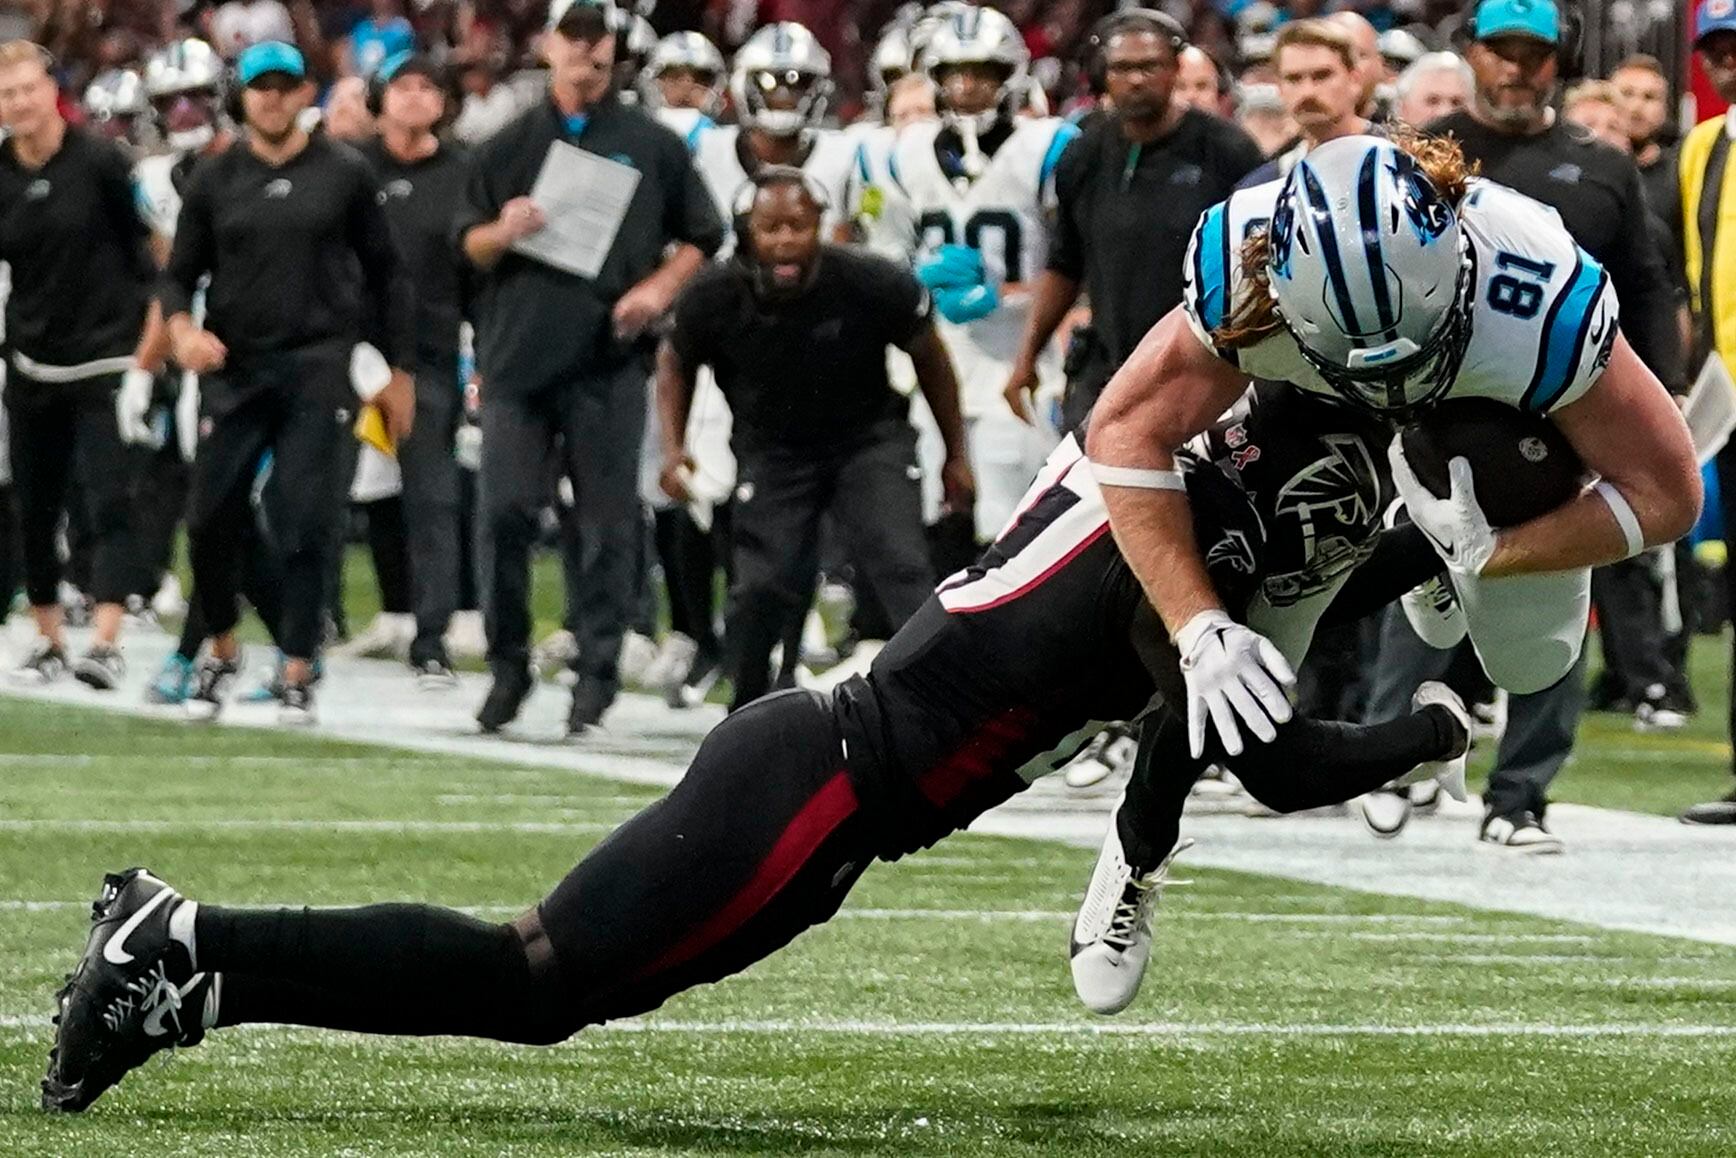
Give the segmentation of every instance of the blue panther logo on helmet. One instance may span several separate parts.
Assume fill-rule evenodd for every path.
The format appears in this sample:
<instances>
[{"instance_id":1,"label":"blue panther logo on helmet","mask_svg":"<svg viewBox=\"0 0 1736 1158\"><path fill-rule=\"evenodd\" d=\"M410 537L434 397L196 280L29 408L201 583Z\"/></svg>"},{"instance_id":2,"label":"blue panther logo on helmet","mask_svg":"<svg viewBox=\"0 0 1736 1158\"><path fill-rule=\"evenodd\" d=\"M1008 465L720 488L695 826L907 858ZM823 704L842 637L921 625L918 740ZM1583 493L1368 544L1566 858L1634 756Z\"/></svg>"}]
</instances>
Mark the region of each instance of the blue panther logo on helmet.
<instances>
[{"instance_id":1,"label":"blue panther logo on helmet","mask_svg":"<svg viewBox=\"0 0 1736 1158\"><path fill-rule=\"evenodd\" d=\"M1453 211L1418 165L1413 157L1401 150L1392 150L1393 161L1389 168L1404 193L1402 207L1420 243L1426 246L1439 239L1454 222Z\"/></svg>"},{"instance_id":2,"label":"blue panther logo on helmet","mask_svg":"<svg viewBox=\"0 0 1736 1158\"><path fill-rule=\"evenodd\" d=\"M1274 276L1288 280L1292 275L1291 258L1296 236L1296 218L1293 189L1287 185L1278 198L1270 228L1270 270Z\"/></svg>"}]
</instances>

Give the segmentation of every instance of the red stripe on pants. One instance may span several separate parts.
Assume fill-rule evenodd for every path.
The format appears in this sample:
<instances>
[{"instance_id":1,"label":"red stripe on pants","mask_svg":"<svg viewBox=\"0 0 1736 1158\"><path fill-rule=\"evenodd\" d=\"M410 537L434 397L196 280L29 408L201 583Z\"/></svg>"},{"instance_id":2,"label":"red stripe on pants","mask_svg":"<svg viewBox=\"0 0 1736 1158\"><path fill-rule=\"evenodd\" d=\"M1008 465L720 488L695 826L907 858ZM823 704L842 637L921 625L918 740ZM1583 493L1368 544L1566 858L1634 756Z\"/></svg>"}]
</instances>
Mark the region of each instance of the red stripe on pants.
<instances>
[{"instance_id":1,"label":"red stripe on pants","mask_svg":"<svg viewBox=\"0 0 1736 1158\"><path fill-rule=\"evenodd\" d=\"M858 800L847 772L839 771L808 800L792 819L747 883L717 912L638 974L639 979L685 964L718 945L760 911L804 868L817 849L857 810Z\"/></svg>"},{"instance_id":2,"label":"red stripe on pants","mask_svg":"<svg viewBox=\"0 0 1736 1158\"><path fill-rule=\"evenodd\" d=\"M943 760L920 775L917 782L919 790L935 807L944 807L954 802L971 786L998 772L1017 770L1018 764L1010 764L1010 754L1026 745L1036 714L1030 708L1020 707L1007 710L983 722L976 731ZM1019 763L1030 757L1021 755Z\"/></svg>"}]
</instances>

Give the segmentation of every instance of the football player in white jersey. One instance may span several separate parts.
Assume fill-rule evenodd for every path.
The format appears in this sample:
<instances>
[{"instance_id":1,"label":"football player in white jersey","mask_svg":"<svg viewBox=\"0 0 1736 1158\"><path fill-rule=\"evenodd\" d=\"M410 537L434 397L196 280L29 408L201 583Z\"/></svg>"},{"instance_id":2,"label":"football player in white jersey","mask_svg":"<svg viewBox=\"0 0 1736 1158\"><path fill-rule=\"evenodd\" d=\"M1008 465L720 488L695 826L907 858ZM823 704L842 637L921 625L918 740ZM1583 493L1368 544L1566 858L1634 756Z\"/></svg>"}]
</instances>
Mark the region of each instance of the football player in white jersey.
<instances>
[{"instance_id":1,"label":"football player in white jersey","mask_svg":"<svg viewBox=\"0 0 1736 1158\"><path fill-rule=\"evenodd\" d=\"M942 119L910 126L899 134L888 162L888 177L917 215L914 262L943 319L942 334L958 368L978 487L977 537L991 539L1008 519L1055 441L1052 434L1025 425L1012 413L994 383L1005 381L1017 353L1030 302L1025 286L1039 275L1046 261L1055 164L1078 130L1059 119L1016 115L1029 55L1013 22L993 9L963 8L933 30L924 47L921 66L938 88ZM1051 365L1051 385L1059 386L1059 366Z\"/></svg>"},{"instance_id":2,"label":"football player in white jersey","mask_svg":"<svg viewBox=\"0 0 1736 1158\"><path fill-rule=\"evenodd\" d=\"M152 231L152 247L160 263L166 263L181 206L181 192L198 160L225 151L234 139L233 127L224 110L223 90L225 71L223 62L205 41L191 37L165 45L146 60L142 84L160 137L167 150L141 159L134 169L140 211ZM191 689L193 662L204 637L196 615L190 616L179 648L170 655L146 689L146 698L157 703L181 703ZM182 459L191 462L196 442L198 411L197 376L187 373L181 377L174 410L174 427ZM166 331L150 350L152 367L161 368L169 353ZM151 399L130 398L128 414L150 414ZM202 317L203 301L195 302L196 314Z\"/></svg>"},{"instance_id":3,"label":"football player in white jersey","mask_svg":"<svg viewBox=\"0 0 1736 1158\"><path fill-rule=\"evenodd\" d=\"M87 87L82 97L82 105L89 126L120 144L135 155L153 144L154 131L149 114L150 110L139 73L131 69L111 69L98 74Z\"/></svg>"},{"instance_id":4,"label":"football player in white jersey","mask_svg":"<svg viewBox=\"0 0 1736 1158\"><path fill-rule=\"evenodd\" d=\"M1702 495L1692 440L1672 399L1619 333L1615 296L1603 267L1576 245L1552 209L1505 187L1467 176L1463 157L1452 142L1350 136L1319 145L1282 180L1238 192L1202 216L1189 249L1183 305L1157 324L1108 385L1093 417L1086 448L1116 540L1182 657L1190 751L1196 763L1244 751L1244 730L1263 743L1292 715L1287 690L1321 613L1350 572L1300 591L1256 596L1241 623L1231 621L1206 575L1174 453L1234 404L1252 379L1283 383L1401 423L1446 398L1487 397L1551 419L1598 480L1560 508L1517 527L1493 528L1479 504L1467 460L1452 459L1450 494L1438 497L1418 483L1395 438L1389 454L1392 482L1410 517L1437 549L1453 592L1459 638L1467 632L1491 680L1517 693L1541 690L1569 673L1579 654L1589 606L1589 569L1680 538L1696 520ZM1113 825L1074 933L1074 977L1081 998L1108 1013L1131 1001L1150 948L1150 893L1161 866L1127 864Z\"/></svg>"},{"instance_id":5,"label":"football player in white jersey","mask_svg":"<svg viewBox=\"0 0 1736 1158\"><path fill-rule=\"evenodd\" d=\"M641 99L660 121L681 135L692 150L696 148L701 131L713 127L721 106L727 70L723 57L714 44L701 33L683 30L664 37L654 46L640 75L638 86Z\"/></svg>"},{"instance_id":6,"label":"football player in white jersey","mask_svg":"<svg viewBox=\"0 0 1736 1158\"><path fill-rule=\"evenodd\" d=\"M804 170L827 199L824 231L835 235L846 205L846 188L854 157L851 141L838 130L823 128L833 89L830 56L810 31L798 23L782 22L761 27L737 52L730 84L739 124L701 131L694 160L724 220L730 220L734 200L752 171L769 164L787 164ZM717 258L726 259L733 251L733 233L728 232Z\"/></svg>"}]
</instances>

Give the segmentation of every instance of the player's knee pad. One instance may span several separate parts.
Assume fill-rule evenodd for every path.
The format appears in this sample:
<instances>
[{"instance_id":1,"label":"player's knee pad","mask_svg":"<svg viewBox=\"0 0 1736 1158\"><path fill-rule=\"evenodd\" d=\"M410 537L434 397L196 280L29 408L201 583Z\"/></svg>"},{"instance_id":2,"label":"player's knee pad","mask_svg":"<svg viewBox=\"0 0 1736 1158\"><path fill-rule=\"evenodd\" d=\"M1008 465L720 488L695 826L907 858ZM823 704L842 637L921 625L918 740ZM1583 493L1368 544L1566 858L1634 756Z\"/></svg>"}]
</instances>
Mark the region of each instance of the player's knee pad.
<instances>
[{"instance_id":1,"label":"player's knee pad","mask_svg":"<svg viewBox=\"0 0 1736 1158\"><path fill-rule=\"evenodd\" d=\"M1455 575L1451 578L1466 615L1470 639L1491 681L1514 694L1530 694L1554 685L1575 666L1584 642L1590 606L1590 568L1569 571L1488 579Z\"/></svg>"}]
</instances>

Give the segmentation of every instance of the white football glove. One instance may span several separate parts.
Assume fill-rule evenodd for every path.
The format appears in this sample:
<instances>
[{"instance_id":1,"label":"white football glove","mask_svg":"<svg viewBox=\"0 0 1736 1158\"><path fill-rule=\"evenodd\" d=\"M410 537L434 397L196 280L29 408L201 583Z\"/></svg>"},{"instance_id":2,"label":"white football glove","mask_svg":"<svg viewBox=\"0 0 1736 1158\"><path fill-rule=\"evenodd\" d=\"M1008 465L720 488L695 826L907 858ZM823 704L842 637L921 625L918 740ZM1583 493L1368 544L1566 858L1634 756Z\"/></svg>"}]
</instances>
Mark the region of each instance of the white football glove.
<instances>
[{"instance_id":1,"label":"white football glove","mask_svg":"<svg viewBox=\"0 0 1736 1158\"><path fill-rule=\"evenodd\" d=\"M1388 450L1393 480L1412 520L1428 537L1449 569L1460 575L1474 576L1480 573L1496 549L1496 534L1477 501L1469 461L1461 456L1451 459L1448 464L1450 495L1439 499L1416 478L1402 452L1402 436L1395 436Z\"/></svg>"},{"instance_id":2,"label":"white football glove","mask_svg":"<svg viewBox=\"0 0 1736 1158\"><path fill-rule=\"evenodd\" d=\"M1196 759L1203 755L1208 714L1225 751L1233 757L1244 750L1238 719L1262 742L1270 742L1276 736L1276 725L1290 720L1293 711L1286 691L1295 685L1295 675L1284 657L1269 640L1218 609L1197 613L1175 636L1187 690L1190 751Z\"/></svg>"},{"instance_id":3,"label":"white football glove","mask_svg":"<svg viewBox=\"0 0 1736 1158\"><path fill-rule=\"evenodd\" d=\"M135 364L123 372L115 400L117 424L122 441L130 444L157 447L161 445L161 436L153 428L147 417L153 401L154 375Z\"/></svg>"}]
</instances>

